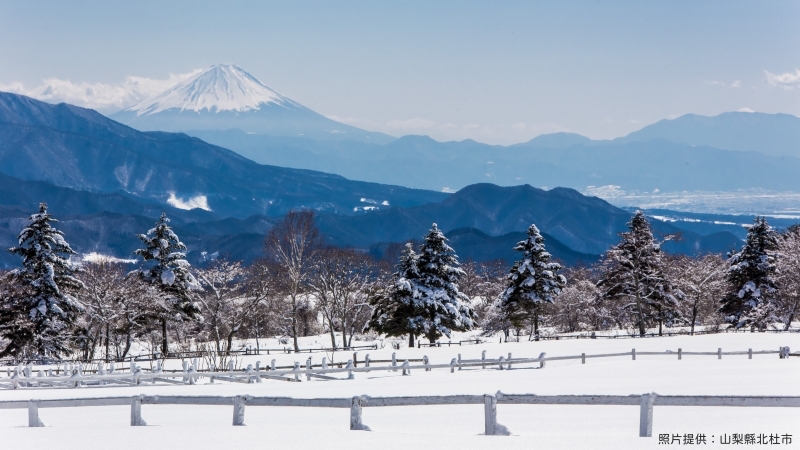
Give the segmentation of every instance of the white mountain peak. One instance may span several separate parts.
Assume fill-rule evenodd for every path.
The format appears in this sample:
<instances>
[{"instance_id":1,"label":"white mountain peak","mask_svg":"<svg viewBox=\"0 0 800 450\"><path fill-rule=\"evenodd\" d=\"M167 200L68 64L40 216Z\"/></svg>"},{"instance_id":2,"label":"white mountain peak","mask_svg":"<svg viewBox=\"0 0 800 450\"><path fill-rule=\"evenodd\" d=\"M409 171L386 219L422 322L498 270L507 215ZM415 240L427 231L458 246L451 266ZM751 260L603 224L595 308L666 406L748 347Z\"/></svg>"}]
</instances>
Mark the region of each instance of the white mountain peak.
<instances>
[{"instance_id":1,"label":"white mountain peak","mask_svg":"<svg viewBox=\"0 0 800 450\"><path fill-rule=\"evenodd\" d=\"M210 112L233 111L240 112L260 109L262 104L273 104L292 108L301 107L297 103L275 91L236 65L218 64L179 84L151 99L143 101L125 110L135 112L137 116L148 115L171 109L198 111L206 110Z\"/></svg>"}]
</instances>

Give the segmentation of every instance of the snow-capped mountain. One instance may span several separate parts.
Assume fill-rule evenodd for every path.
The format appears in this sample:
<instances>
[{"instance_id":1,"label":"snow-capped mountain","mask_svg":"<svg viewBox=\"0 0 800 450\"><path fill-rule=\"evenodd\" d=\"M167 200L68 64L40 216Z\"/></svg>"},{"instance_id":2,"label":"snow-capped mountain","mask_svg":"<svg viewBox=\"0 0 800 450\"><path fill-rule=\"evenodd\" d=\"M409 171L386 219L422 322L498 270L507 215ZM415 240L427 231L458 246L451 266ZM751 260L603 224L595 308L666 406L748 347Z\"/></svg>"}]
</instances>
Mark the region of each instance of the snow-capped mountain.
<instances>
[{"instance_id":1,"label":"snow-capped mountain","mask_svg":"<svg viewBox=\"0 0 800 450\"><path fill-rule=\"evenodd\" d=\"M340 140L348 139L379 143L384 143L394 139L389 136L363 130L331 120L282 95L236 65L218 64L154 97L111 115L113 119L143 131L157 130L162 131L220 130L239 129L248 133Z\"/></svg>"},{"instance_id":2,"label":"snow-capped mountain","mask_svg":"<svg viewBox=\"0 0 800 450\"><path fill-rule=\"evenodd\" d=\"M274 104L290 109L299 109L303 107L290 99L283 96L236 65L215 65L207 70L151 99L146 100L125 110L129 112L134 112L137 116L150 115L173 109L198 112L205 110L212 112L230 111L243 112L260 109L262 105Z\"/></svg>"}]
</instances>

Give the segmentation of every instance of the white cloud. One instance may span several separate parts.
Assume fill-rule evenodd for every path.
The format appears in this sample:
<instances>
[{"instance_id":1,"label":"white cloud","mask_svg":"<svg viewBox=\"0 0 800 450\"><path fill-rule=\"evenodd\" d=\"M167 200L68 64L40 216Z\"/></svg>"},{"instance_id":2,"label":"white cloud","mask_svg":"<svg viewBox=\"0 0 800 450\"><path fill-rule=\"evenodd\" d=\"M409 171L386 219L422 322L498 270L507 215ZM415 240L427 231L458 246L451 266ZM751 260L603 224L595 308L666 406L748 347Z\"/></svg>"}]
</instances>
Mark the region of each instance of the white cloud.
<instances>
[{"instance_id":1,"label":"white cloud","mask_svg":"<svg viewBox=\"0 0 800 450\"><path fill-rule=\"evenodd\" d=\"M800 88L800 69L796 69L795 73L789 72L778 74L774 74L764 69L764 71L767 83L773 86L789 90L796 88Z\"/></svg>"},{"instance_id":2,"label":"white cloud","mask_svg":"<svg viewBox=\"0 0 800 450\"><path fill-rule=\"evenodd\" d=\"M614 198L626 195L626 191L622 190L621 186L615 185L607 185L603 186L587 186L582 192L584 195L600 197L605 199Z\"/></svg>"},{"instance_id":3,"label":"white cloud","mask_svg":"<svg viewBox=\"0 0 800 450\"><path fill-rule=\"evenodd\" d=\"M57 78L44 79L39 86L27 87L21 82L0 83L0 90L24 95L52 103L63 102L90 108L104 110L120 109L155 96L202 71L202 68L183 74L171 74L165 79L156 79L134 76L129 76L121 83L106 83L74 82Z\"/></svg>"},{"instance_id":4,"label":"white cloud","mask_svg":"<svg viewBox=\"0 0 800 450\"><path fill-rule=\"evenodd\" d=\"M741 82L740 80L736 80L730 83L726 83L721 81L713 80L715 81L706 81L706 84L713 86L718 86L732 88L740 88L741 86Z\"/></svg>"},{"instance_id":5,"label":"white cloud","mask_svg":"<svg viewBox=\"0 0 800 450\"><path fill-rule=\"evenodd\" d=\"M752 109L747 107L745 107L738 109L738 112L743 112L752 113L756 112Z\"/></svg>"},{"instance_id":6,"label":"white cloud","mask_svg":"<svg viewBox=\"0 0 800 450\"><path fill-rule=\"evenodd\" d=\"M192 197L185 201L181 198L176 197L175 193L170 193L170 197L167 199L167 203L172 206L179 209L188 210L199 208L207 211L211 211L211 210L208 204L207 197L204 195L200 195Z\"/></svg>"}]
</instances>

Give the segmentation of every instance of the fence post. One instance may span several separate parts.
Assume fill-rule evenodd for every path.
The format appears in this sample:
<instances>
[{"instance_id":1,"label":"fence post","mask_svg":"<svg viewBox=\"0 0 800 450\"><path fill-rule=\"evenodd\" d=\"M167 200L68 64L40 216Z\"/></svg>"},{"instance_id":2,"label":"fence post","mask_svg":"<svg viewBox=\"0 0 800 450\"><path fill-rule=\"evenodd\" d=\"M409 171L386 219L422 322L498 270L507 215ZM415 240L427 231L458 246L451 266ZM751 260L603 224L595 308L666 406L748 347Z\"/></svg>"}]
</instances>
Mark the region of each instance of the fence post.
<instances>
[{"instance_id":1,"label":"fence post","mask_svg":"<svg viewBox=\"0 0 800 450\"><path fill-rule=\"evenodd\" d=\"M39 418L38 413L38 400L30 400L28 403L28 417L29 427L44 427L44 425Z\"/></svg>"},{"instance_id":2,"label":"fence post","mask_svg":"<svg viewBox=\"0 0 800 450\"><path fill-rule=\"evenodd\" d=\"M397 365L396 356L396 352L393 352L392 355L392 364L391 362L392 367L396 367ZM393 371L395 371L398 369L394 368Z\"/></svg>"},{"instance_id":3,"label":"fence post","mask_svg":"<svg viewBox=\"0 0 800 450\"><path fill-rule=\"evenodd\" d=\"M752 353L752 348L749 348L748 351L748 359L752 359L753 351Z\"/></svg>"},{"instance_id":4,"label":"fence post","mask_svg":"<svg viewBox=\"0 0 800 450\"><path fill-rule=\"evenodd\" d=\"M511 369L511 365L512 353L510 352L508 353L507 364L507 370L509 370Z\"/></svg>"},{"instance_id":5,"label":"fence post","mask_svg":"<svg viewBox=\"0 0 800 450\"><path fill-rule=\"evenodd\" d=\"M584 363L585 365L585 353L582 353L581 360L583 365Z\"/></svg>"},{"instance_id":6,"label":"fence post","mask_svg":"<svg viewBox=\"0 0 800 450\"><path fill-rule=\"evenodd\" d=\"M505 357L501 356L498 359L498 364L499 370L503 370L503 366L504 358Z\"/></svg>"},{"instance_id":7,"label":"fence post","mask_svg":"<svg viewBox=\"0 0 800 450\"><path fill-rule=\"evenodd\" d=\"M131 426L145 426L148 424L142 419L141 412L143 396L139 395L140 396L133 396L131 403Z\"/></svg>"},{"instance_id":8,"label":"fence post","mask_svg":"<svg viewBox=\"0 0 800 450\"><path fill-rule=\"evenodd\" d=\"M352 370L354 367L353 362L352 360L348 360L346 367L347 369L351 369L348 372L348 379L350 380L354 379L354 373Z\"/></svg>"},{"instance_id":9,"label":"fence post","mask_svg":"<svg viewBox=\"0 0 800 450\"><path fill-rule=\"evenodd\" d=\"M307 381L310 381L311 379L311 369L312 365L311 361L312 359L313 358L309 357L306 362L306 371Z\"/></svg>"},{"instance_id":10,"label":"fence post","mask_svg":"<svg viewBox=\"0 0 800 450\"><path fill-rule=\"evenodd\" d=\"M721 359L722 355L722 350L723 349L719 348L718 349L717 355L718 353L718 359L722 360Z\"/></svg>"},{"instance_id":11,"label":"fence post","mask_svg":"<svg viewBox=\"0 0 800 450\"><path fill-rule=\"evenodd\" d=\"M245 425L244 421L246 398L243 396L237 396L234 398L233 419L232 426L243 426Z\"/></svg>"},{"instance_id":12,"label":"fence post","mask_svg":"<svg viewBox=\"0 0 800 450\"><path fill-rule=\"evenodd\" d=\"M682 350L680 347L678 350L678 360L681 360L682 358Z\"/></svg>"},{"instance_id":13,"label":"fence post","mask_svg":"<svg viewBox=\"0 0 800 450\"><path fill-rule=\"evenodd\" d=\"M543 360L546 356L546 354L545 352L541 352L538 358L540 361L540 368L545 368L545 363L547 363Z\"/></svg>"},{"instance_id":14,"label":"fence post","mask_svg":"<svg viewBox=\"0 0 800 450\"><path fill-rule=\"evenodd\" d=\"M430 371L430 368L426 367L429 365L429 359L426 355L424 356L423 357L423 364L425 367L425 371Z\"/></svg>"},{"instance_id":15,"label":"fence post","mask_svg":"<svg viewBox=\"0 0 800 450\"><path fill-rule=\"evenodd\" d=\"M640 413L640 424L639 437L652 437L653 410L654 402L656 395L655 393L650 393L648 394L642 394L641 398Z\"/></svg>"},{"instance_id":16,"label":"fence post","mask_svg":"<svg viewBox=\"0 0 800 450\"><path fill-rule=\"evenodd\" d=\"M406 359L402 365L402 374L403 376L407 376L410 375L410 367L408 359L407 361Z\"/></svg>"},{"instance_id":17,"label":"fence post","mask_svg":"<svg viewBox=\"0 0 800 450\"><path fill-rule=\"evenodd\" d=\"M461 359L461 355L459 352L457 362L458 366L458 370L462 370L461 363L462 357Z\"/></svg>"},{"instance_id":18,"label":"fence post","mask_svg":"<svg viewBox=\"0 0 800 450\"><path fill-rule=\"evenodd\" d=\"M496 417L496 398L494 395L486 394L484 397L485 425L485 435L495 435L496 433L497 420Z\"/></svg>"},{"instance_id":19,"label":"fence post","mask_svg":"<svg viewBox=\"0 0 800 450\"><path fill-rule=\"evenodd\" d=\"M272 359L270 365L270 369L271 371L275 371L276 369L276 360L274 359Z\"/></svg>"},{"instance_id":20,"label":"fence post","mask_svg":"<svg viewBox=\"0 0 800 450\"><path fill-rule=\"evenodd\" d=\"M359 395L351 398L350 421L350 430L355 430L370 431L369 427L363 424L362 415L362 399Z\"/></svg>"},{"instance_id":21,"label":"fence post","mask_svg":"<svg viewBox=\"0 0 800 450\"><path fill-rule=\"evenodd\" d=\"M357 358L358 352L354 352L353 355L353 366L356 367L357 367Z\"/></svg>"},{"instance_id":22,"label":"fence post","mask_svg":"<svg viewBox=\"0 0 800 450\"><path fill-rule=\"evenodd\" d=\"M255 369L256 383L262 383L262 378L260 373L261 367L260 368L261 361L256 361Z\"/></svg>"},{"instance_id":23,"label":"fence post","mask_svg":"<svg viewBox=\"0 0 800 450\"><path fill-rule=\"evenodd\" d=\"M632 360L636 360L636 353L635 348L633 348L631 353L632 355Z\"/></svg>"},{"instance_id":24,"label":"fence post","mask_svg":"<svg viewBox=\"0 0 800 450\"><path fill-rule=\"evenodd\" d=\"M452 359L451 360L450 365L451 373L454 373L456 364L456 359L454 358Z\"/></svg>"},{"instance_id":25,"label":"fence post","mask_svg":"<svg viewBox=\"0 0 800 450\"><path fill-rule=\"evenodd\" d=\"M364 359L365 368L369 368L370 366L370 357L368 353L366 356L365 354L365 361ZM369 370L366 371L369 372Z\"/></svg>"},{"instance_id":26,"label":"fence post","mask_svg":"<svg viewBox=\"0 0 800 450\"><path fill-rule=\"evenodd\" d=\"M483 350L481 359L484 360L486 359L486 350ZM482 369L484 369L486 368L485 364L486 363L482 364Z\"/></svg>"}]
</instances>

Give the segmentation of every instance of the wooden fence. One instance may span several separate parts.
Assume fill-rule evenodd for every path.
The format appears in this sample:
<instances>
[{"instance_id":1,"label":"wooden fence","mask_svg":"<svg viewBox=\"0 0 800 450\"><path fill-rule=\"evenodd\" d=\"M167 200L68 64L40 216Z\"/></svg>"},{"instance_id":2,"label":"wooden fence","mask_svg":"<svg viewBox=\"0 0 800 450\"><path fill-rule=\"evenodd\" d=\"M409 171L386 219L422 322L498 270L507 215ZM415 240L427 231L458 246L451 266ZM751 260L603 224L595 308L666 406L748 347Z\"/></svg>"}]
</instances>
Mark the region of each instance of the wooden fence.
<instances>
[{"instance_id":1,"label":"wooden fence","mask_svg":"<svg viewBox=\"0 0 800 450\"><path fill-rule=\"evenodd\" d=\"M38 413L39 408L130 405L130 426L143 426L148 425L142 417L142 405L194 405L233 406L232 425L244 426L245 406L280 406L350 408L350 430L371 430L363 421L362 412L365 407L411 406L434 405L484 405L484 435L508 435L511 431L497 422L497 404L596 405L640 406L639 437L652 437L654 406L684 406L695 407L704 406L727 407L800 407L800 396L662 396L655 393L625 396L605 395L558 395L506 394L498 392L494 395L466 395L403 397L378 397L360 396L349 398L301 399L286 397L263 397L244 395L228 397L220 396L149 396L85 398L44 400L0 401L0 409L27 409L29 427L44 427Z\"/></svg>"},{"instance_id":2,"label":"wooden fence","mask_svg":"<svg viewBox=\"0 0 800 450\"><path fill-rule=\"evenodd\" d=\"M449 369L451 373L467 368L495 368L501 370L510 370L514 366L537 364L543 369L547 361L581 360L584 365L587 359L611 357L630 357L634 361L639 356L669 356L681 360L685 356L715 356L721 360L723 356L746 355L752 360L753 355L778 354L781 359L797 355L791 354L789 347L780 347L780 350L740 351L723 352L721 348L714 352L686 352L682 350L661 352L637 352L635 348L629 352L588 355L584 353L579 355L547 357L544 352L535 358L513 358L511 354L494 359L486 358L486 351L482 351L482 359L462 359L460 354L445 364L431 364L427 356L422 357L421 364L411 365L409 359L400 363L393 352L391 360L373 361L366 355L360 368L352 358L342 367L331 367L324 357L320 365L313 365L310 358L306 360L305 367L301 367L299 362L295 362L293 367L286 369L277 369L274 358L268 368L262 368L259 361L255 366L249 365L243 370L235 371L231 362L228 371L200 372L185 361L181 372L166 372L161 369L160 362L151 372L145 372L140 366L132 365L128 373L115 371L112 363L108 373L101 367L97 373L91 374L83 373L81 366L58 374L41 371L34 375L31 366L14 368L13 375L7 378L0 378L0 388L14 389L27 388L73 388L83 386L135 386L143 383L188 384L193 385L201 378L207 378L210 382L221 381L243 383L261 383L263 378L293 382L300 382L303 374L309 382L312 378L327 380L354 379L357 372L400 371L404 375L410 375L412 370L431 371L437 369ZM374 362L387 362L387 366L374 366ZM346 375L345 379L334 375Z\"/></svg>"}]
</instances>

